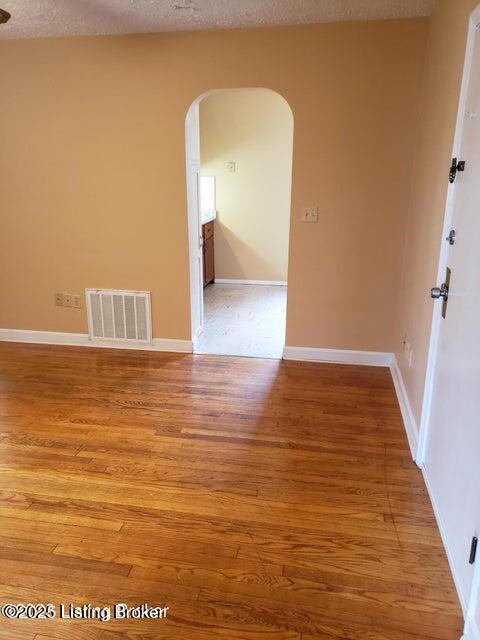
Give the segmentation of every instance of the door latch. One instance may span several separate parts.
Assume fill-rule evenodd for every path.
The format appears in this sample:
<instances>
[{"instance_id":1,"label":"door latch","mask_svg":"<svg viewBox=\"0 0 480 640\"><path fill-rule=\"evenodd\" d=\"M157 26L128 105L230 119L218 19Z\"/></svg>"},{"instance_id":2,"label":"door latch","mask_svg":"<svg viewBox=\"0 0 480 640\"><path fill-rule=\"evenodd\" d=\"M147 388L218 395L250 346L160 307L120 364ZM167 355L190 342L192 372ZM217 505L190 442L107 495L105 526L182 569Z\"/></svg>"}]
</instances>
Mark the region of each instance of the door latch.
<instances>
[{"instance_id":1,"label":"door latch","mask_svg":"<svg viewBox=\"0 0 480 640\"><path fill-rule=\"evenodd\" d=\"M446 317L446 313L449 295L450 282L451 276L451 271L449 267L447 267L446 274L445 282L439 287L433 287L430 292L431 297L434 299L443 299L442 308L442 317L445 318Z\"/></svg>"},{"instance_id":2,"label":"door latch","mask_svg":"<svg viewBox=\"0 0 480 640\"><path fill-rule=\"evenodd\" d=\"M457 172L463 172L465 169L465 161L459 160L461 161L457 161L457 158L453 158L451 166L449 172L449 181L450 183L454 183L456 178Z\"/></svg>"}]
</instances>

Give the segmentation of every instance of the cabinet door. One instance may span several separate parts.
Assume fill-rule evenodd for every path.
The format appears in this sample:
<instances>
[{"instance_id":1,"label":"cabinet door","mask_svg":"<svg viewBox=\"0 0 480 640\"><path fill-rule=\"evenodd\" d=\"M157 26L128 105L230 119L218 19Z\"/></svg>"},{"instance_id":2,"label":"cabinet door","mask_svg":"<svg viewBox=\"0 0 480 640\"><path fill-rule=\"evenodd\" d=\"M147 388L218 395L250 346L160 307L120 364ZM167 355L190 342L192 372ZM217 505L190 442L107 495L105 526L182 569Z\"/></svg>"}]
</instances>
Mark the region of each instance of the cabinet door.
<instances>
[{"instance_id":1,"label":"cabinet door","mask_svg":"<svg viewBox=\"0 0 480 640\"><path fill-rule=\"evenodd\" d=\"M211 222L204 224L202 228L202 231L204 239L208 238L213 237L214 233L214 223L212 220Z\"/></svg>"},{"instance_id":2,"label":"cabinet door","mask_svg":"<svg viewBox=\"0 0 480 640\"><path fill-rule=\"evenodd\" d=\"M210 238L205 238L203 248L204 253L203 257L204 273L204 286L205 286L214 280L215 275L214 266L214 241L213 236L208 237Z\"/></svg>"}]
</instances>

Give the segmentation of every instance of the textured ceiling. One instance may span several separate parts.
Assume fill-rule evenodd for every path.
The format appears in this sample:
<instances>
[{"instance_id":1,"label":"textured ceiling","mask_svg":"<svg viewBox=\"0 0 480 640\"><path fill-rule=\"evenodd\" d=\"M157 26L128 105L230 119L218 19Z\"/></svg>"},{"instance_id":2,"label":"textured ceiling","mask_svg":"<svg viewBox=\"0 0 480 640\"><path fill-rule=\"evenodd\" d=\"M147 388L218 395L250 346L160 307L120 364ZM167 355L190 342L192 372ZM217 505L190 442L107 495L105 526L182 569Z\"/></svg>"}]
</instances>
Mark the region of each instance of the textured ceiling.
<instances>
[{"instance_id":1,"label":"textured ceiling","mask_svg":"<svg viewBox=\"0 0 480 640\"><path fill-rule=\"evenodd\" d=\"M232 28L251 26L314 23L351 20L375 20L423 16L431 14L435 0L0 0L0 6L13 14L9 23L0 26L0 39L57 36L111 34Z\"/></svg>"}]
</instances>

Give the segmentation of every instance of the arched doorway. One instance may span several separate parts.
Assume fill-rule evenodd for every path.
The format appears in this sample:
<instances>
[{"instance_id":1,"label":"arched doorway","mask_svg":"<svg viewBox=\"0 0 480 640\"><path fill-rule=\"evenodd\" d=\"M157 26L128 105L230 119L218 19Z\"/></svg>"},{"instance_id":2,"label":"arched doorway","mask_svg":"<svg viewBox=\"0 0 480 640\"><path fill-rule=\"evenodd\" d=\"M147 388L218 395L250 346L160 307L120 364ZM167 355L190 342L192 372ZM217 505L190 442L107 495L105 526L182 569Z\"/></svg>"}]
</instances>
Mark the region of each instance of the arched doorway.
<instances>
[{"instance_id":1,"label":"arched doorway","mask_svg":"<svg viewBox=\"0 0 480 640\"><path fill-rule=\"evenodd\" d=\"M186 119L186 153L192 337L195 352L281 358L285 337L285 328L293 139L293 113L284 98L269 88L213 90L197 98L190 107Z\"/></svg>"}]
</instances>

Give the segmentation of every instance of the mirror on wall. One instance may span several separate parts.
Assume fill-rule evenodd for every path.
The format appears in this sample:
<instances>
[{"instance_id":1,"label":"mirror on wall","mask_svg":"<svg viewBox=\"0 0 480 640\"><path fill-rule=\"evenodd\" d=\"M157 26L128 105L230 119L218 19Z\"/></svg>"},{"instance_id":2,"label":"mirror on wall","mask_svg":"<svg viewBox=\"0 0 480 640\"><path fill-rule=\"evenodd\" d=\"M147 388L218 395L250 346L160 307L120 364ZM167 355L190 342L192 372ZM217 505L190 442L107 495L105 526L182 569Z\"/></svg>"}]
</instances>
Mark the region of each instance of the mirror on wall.
<instances>
[{"instance_id":1,"label":"mirror on wall","mask_svg":"<svg viewBox=\"0 0 480 640\"><path fill-rule=\"evenodd\" d=\"M215 217L216 211L215 176L200 176L200 208L202 221L207 218L211 219Z\"/></svg>"}]
</instances>

